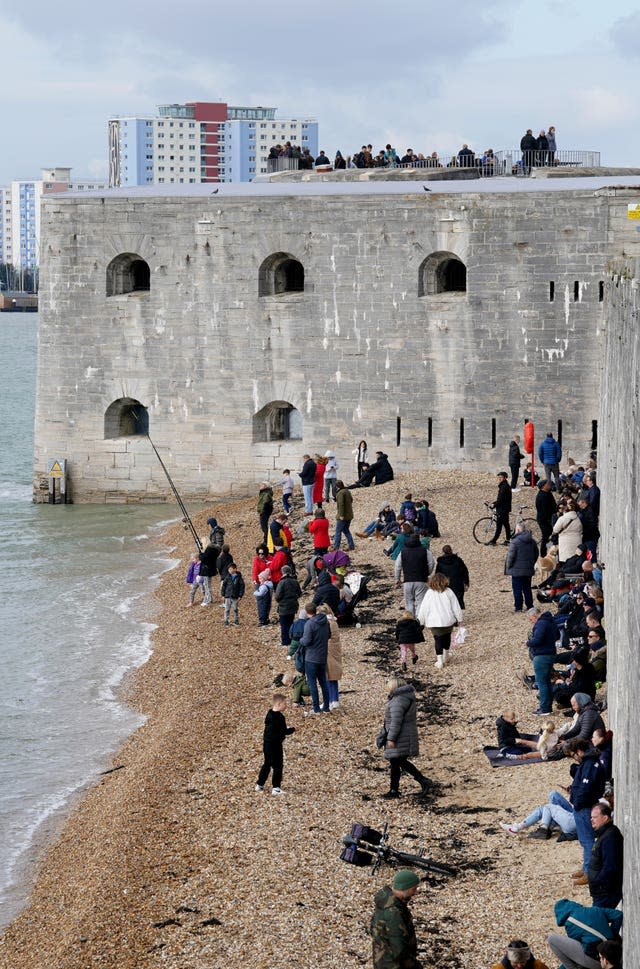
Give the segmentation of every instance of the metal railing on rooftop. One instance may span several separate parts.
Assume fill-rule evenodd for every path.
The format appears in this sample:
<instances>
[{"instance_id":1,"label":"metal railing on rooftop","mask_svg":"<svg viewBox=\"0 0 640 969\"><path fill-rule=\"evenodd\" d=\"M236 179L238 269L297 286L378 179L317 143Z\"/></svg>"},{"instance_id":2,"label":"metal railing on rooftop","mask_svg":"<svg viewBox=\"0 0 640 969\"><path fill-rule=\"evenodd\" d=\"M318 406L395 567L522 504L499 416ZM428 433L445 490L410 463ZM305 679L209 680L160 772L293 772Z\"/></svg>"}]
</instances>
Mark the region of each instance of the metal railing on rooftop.
<instances>
[{"instance_id":1,"label":"metal railing on rooftop","mask_svg":"<svg viewBox=\"0 0 640 969\"><path fill-rule=\"evenodd\" d=\"M458 168L475 170L481 177L504 176L529 176L534 169L544 167L561 167L580 168L601 167L601 152L564 149L552 152L547 150L522 152L518 149L504 149L491 154L460 156L456 154L439 155L433 154L427 157L415 156L413 161L409 163L398 162L394 165L385 165L375 164L369 168L378 169L427 169L432 170ZM298 158L281 156L267 159L267 173L298 171L301 167Z\"/></svg>"}]
</instances>

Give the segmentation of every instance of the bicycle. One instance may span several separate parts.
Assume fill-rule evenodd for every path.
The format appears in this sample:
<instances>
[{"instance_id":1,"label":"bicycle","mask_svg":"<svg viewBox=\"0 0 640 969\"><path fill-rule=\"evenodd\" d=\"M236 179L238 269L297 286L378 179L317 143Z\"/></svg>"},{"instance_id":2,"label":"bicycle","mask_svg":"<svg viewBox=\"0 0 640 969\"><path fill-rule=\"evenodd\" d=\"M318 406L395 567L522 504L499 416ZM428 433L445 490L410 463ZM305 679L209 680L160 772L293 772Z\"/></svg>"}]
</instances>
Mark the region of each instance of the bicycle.
<instances>
[{"instance_id":1,"label":"bicycle","mask_svg":"<svg viewBox=\"0 0 640 969\"><path fill-rule=\"evenodd\" d=\"M497 516L495 510L490 502L485 501L484 504L487 510L491 512L491 516L484 516L477 520L473 526L473 537L478 544L488 545L492 540L497 528ZM515 526L511 525L513 534L514 527L520 524L524 525L531 533L534 539L538 544L541 540L542 536L539 524L535 518L523 518L523 512L529 509L527 505L520 505L515 520Z\"/></svg>"},{"instance_id":2,"label":"bicycle","mask_svg":"<svg viewBox=\"0 0 640 969\"><path fill-rule=\"evenodd\" d=\"M351 827L351 834L343 837L341 842L345 845L339 858L347 863L362 867L372 865L372 874L375 874L382 863L404 866L409 865L432 873L449 876L457 875L457 870L453 867L425 857L424 849L420 849L418 854L409 853L391 847L388 842L388 823L385 823L381 832L367 826L355 823Z\"/></svg>"}]
</instances>

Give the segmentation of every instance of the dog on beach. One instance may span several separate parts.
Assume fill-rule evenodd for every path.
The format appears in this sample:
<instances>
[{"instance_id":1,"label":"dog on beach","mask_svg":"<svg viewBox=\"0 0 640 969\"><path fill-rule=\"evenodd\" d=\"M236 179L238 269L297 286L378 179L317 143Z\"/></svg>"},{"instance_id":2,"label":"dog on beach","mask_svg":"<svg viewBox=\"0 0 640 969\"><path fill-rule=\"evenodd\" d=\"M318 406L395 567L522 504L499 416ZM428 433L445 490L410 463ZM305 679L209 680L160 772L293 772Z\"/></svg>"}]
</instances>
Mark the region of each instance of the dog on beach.
<instances>
[{"instance_id":1,"label":"dog on beach","mask_svg":"<svg viewBox=\"0 0 640 969\"><path fill-rule=\"evenodd\" d=\"M546 580L556 566L558 559L558 551L556 546L552 546L547 551L547 555L539 557L535 565L536 572L539 574L539 580L542 581Z\"/></svg>"}]
</instances>

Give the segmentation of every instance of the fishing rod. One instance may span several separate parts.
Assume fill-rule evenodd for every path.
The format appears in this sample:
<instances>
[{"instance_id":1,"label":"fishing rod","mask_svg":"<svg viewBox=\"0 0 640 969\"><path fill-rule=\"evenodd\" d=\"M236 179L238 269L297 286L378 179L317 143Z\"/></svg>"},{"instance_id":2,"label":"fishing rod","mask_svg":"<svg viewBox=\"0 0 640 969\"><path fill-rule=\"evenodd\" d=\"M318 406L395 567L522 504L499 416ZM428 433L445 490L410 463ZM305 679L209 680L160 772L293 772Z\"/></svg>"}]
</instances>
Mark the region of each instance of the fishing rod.
<instances>
[{"instance_id":1,"label":"fishing rod","mask_svg":"<svg viewBox=\"0 0 640 969\"><path fill-rule=\"evenodd\" d=\"M179 507L183 515L183 523L191 532L197 548L201 553L203 550L203 546L185 506L163 461L155 445L147 432L147 437L166 476Z\"/></svg>"}]
</instances>

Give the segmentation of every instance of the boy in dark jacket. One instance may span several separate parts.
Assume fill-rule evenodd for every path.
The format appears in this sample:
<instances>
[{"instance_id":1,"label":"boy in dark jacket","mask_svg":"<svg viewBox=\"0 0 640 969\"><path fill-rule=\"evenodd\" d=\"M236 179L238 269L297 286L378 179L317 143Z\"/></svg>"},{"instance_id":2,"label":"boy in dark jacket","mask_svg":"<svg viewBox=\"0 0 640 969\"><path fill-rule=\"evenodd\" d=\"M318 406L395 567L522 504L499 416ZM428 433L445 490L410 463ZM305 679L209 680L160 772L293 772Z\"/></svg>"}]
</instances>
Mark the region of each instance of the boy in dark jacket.
<instances>
[{"instance_id":1,"label":"boy in dark jacket","mask_svg":"<svg viewBox=\"0 0 640 969\"><path fill-rule=\"evenodd\" d=\"M531 734L523 734L518 731L516 715L513 710L505 710L496 720L497 737L498 747L502 755L517 755L526 753L537 749L538 736Z\"/></svg>"},{"instance_id":2,"label":"boy in dark jacket","mask_svg":"<svg viewBox=\"0 0 640 969\"><path fill-rule=\"evenodd\" d=\"M263 745L264 761L258 776L255 790L262 792L270 772L273 771L272 780L272 795L282 795L281 785L283 768L283 744L285 737L295 732L295 727L287 727L284 712L286 708L286 697L282 694L273 694L273 706L268 712L265 718Z\"/></svg>"},{"instance_id":3,"label":"boy in dark jacket","mask_svg":"<svg viewBox=\"0 0 640 969\"><path fill-rule=\"evenodd\" d=\"M244 594L245 590L245 585L244 580L236 565L232 562L228 567L227 574L223 581L221 590L224 601L224 625L229 626L229 619L232 608L234 612L234 624L239 625L238 603Z\"/></svg>"}]
</instances>

